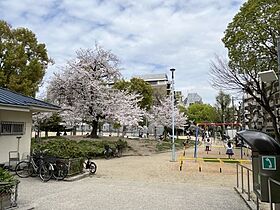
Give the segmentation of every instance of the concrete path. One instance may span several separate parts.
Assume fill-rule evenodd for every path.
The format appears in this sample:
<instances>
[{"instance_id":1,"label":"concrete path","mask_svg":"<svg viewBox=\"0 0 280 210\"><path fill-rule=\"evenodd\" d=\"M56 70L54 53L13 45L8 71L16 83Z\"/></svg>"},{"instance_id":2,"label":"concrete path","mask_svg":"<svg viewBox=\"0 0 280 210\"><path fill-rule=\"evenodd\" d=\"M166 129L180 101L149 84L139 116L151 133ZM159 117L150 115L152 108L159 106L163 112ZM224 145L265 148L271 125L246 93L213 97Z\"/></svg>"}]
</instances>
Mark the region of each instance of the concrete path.
<instances>
[{"instance_id":1,"label":"concrete path","mask_svg":"<svg viewBox=\"0 0 280 210\"><path fill-rule=\"evenodd\" d=\"M138 209L145 209L176 210L180 209L203 210L217 210L222 209L239 210L248 209L244 202L234 190L236 179L235 164L224 164L223 169L223 173L219 173L219 165L216 166L215 163L202 165L202 172L198 171L197 163L192 161L184 163L183 171L179 171L179 162L170 162L170 152L147 156L132 156L107 160L100 159L96 161L98 167L96 175L73 182L58 182L52 180L46 183L41 182L38 178L34 178L20 179L18 203L20 210L33 208L39 210L64 209L68 210L114 209L127 209L131 210ZM204 147L202 144L198 150L199 157L223 156L224 154L218 155L218 148L213 149L209 154L205 154ZM188 157L193 155L193 148L189 148L186 152ZM176 153L179 157L182 151Z\"/></svg>"},{"instance_id":2,"label":"concrete path","mask_svg":"<svg viewBox=\"0 0 280 210\"><path fill-rule=\"evenodd\" d=\"M21 179L19 191L19 209L27 209L34 208L39 210L62 209L72 210L83 209L87 210L96 209L147 209L190 209L194 210L205 209L209 210L226 209L237 210L248 209L242 200L232 188L216 187L206 187L201 185L194 186L190 184L154 183L147 183L136 181L126 181L98 178L95 176L72 182L61 182L51 181L47 183L43 183L39 180L33 178Z\"/></svg>"}]
</instances>

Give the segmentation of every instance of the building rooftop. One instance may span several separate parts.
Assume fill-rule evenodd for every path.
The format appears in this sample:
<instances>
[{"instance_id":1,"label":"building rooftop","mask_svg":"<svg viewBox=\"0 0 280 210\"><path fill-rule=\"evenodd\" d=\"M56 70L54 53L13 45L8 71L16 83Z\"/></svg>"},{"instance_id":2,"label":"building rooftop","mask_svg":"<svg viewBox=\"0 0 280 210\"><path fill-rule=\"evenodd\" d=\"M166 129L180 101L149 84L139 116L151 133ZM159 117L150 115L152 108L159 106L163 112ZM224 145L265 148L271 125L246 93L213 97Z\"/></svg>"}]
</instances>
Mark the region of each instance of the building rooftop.
<instances>
[{"instance_id":1,"label":"building rooftop","mask_svg":"<svg viewBox=\"0 0 280 210\"><path fill-rule=\"evenodd\" d=\"M135 76L135 77L143 79L145 81L149 81L162 80L167 81L168 79L167 75L165 74L149 74L145 75L141 75Z\"/></svg>"},{"instance_id":2,"label":"building rooftop","mask_svg":"<svg viewBox=\"0 0 280 210\"><path fill-rule=\"evenodd\" d=\"M31 109L39 111L46 110L52 111L61 109L60 108L60 107L43 101L30 97L22 95L22 94L9 90L5 88L0 88L0 106L11 106L21 108Z\"/></svg>"}]
</instances>

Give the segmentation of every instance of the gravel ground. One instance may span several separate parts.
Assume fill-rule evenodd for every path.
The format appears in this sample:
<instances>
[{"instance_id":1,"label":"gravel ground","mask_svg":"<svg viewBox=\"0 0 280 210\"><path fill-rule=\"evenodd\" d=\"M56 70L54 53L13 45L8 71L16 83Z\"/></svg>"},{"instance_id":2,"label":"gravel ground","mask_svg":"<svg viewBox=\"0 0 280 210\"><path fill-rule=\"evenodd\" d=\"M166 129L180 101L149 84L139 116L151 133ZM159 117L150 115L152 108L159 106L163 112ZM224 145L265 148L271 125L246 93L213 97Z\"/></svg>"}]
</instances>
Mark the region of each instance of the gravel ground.
<instances>
[{"instance_id":1,"label":"gravel ground","mask_svg":"<svg viewBox=\"0 0 280 210\"><path fill-rule=\"evenodd\" d=\"M51 181L48 183L43 183L38 180L30 179L22 180L21 184L19 202L19 209L27 209L31 207L42 210L57 209L134 209L233 209L239 210L247 208L239 196L234 192L232 188L218 187L195 186L191 184L149 183L134 181L125 181L92 177L74 182L59 182Z\"/></svg>"},{"instance_id":2,"label":"gravel ground","mask_svg":"<svg viewBox=\"0 0 280 210\"><path fill-rule=\"evenodd\" d=\"M37 178L20 179L18 204L20 209L28 209L33 207L36 209L122 209L232 209L248 209L244 202L234 190L235 183L236 179L235 164L222 164L222 173L219 172L220 163L201 163L202 171L198 171L199 163L192 161L184 162L182 171L179 171L179 162L170 162L171 153L152 154L145 156L131 156L107 160L100 159L95 161L98 166L97 172L94 176L77 181L71 182L58 182L52 180L44 184ZM210 154L206 154L201 147L198 153L200 157L207 155L217 156L217 150L213 148ZM187 149L187 156L192 156L194 149ZM181 154L182 150L176 154Z\"/></svg>"}]
</instances>

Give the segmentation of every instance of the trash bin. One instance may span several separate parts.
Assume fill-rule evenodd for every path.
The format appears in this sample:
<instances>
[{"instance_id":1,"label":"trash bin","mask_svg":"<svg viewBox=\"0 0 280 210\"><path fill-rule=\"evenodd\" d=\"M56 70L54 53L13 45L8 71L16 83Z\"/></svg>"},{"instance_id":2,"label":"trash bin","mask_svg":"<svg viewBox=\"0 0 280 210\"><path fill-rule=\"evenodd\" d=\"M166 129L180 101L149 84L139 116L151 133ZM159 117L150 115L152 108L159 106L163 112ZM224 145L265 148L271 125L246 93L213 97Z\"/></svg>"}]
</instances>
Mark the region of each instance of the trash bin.
<instances>
[{"instance_id":1,"label":"trash bin","mask_svg":"<svg viewBox=\"0 0 280 210\"><path fill-rule=\"evenodd\" d=\"M261 132L248 130L244 130L237 133L238 137L240 137L242 141L246 142L250 146L252 150L252 159L253 181L253 189L256 194L262 202L269 202L268 191L268 179L269 177L277 181L280 181L280 144L275 140L271 137L266 134ZM271 184L271 188L272 202L275 203L280 203L280 187L275 184Z\"/></svg>"}]
</instances>

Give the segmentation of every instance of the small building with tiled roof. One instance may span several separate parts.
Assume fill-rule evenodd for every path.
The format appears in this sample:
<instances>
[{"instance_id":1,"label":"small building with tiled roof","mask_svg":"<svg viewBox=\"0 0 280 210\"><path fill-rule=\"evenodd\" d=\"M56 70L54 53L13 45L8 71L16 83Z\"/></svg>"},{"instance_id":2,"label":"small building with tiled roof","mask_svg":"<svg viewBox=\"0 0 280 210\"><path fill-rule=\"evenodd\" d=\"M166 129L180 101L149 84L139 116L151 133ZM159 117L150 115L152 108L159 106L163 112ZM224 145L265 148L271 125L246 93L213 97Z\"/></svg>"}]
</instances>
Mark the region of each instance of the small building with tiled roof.
<instances>
[{"instance_id":1,"label":"small building with tiled roof","mask_svg":"<svg viewBox=\"0 0 280 210\"><path fill-rule=\"evenodd\" d=\"M11 156L15 156L19 152L19 158L30 154L31 139L32 121L32 113L37 112L53 112L58 111L61 107L30 97L26 96L4 88L0 88L0 163L5 163L9 161L9 151Z\"/></svg>"}]
</instances>

